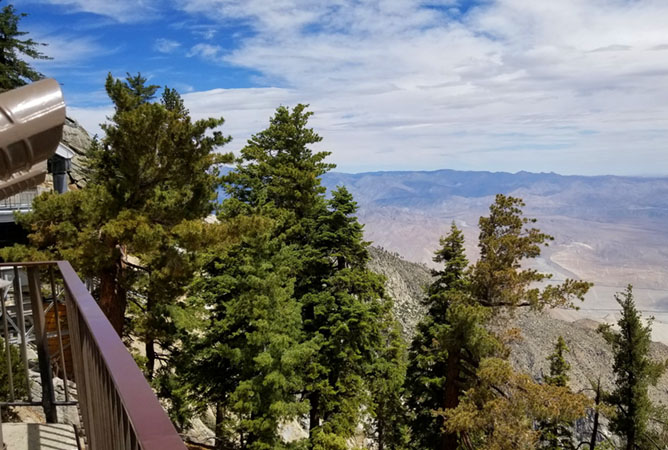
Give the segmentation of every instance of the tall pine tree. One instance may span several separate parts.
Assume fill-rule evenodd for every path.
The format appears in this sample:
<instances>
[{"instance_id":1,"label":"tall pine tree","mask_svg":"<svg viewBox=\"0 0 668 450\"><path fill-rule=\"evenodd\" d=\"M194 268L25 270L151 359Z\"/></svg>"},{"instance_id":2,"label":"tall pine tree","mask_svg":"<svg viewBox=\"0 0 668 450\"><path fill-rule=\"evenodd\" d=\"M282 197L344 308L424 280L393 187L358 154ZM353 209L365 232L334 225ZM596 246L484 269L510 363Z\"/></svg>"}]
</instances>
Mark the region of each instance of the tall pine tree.
<instances>
[{"instance_id":1,"label":"tall pine tree","mask_svg":"<svg viewBox=\"0 0 668 450\"><path fill-rule=\"evenodd\" d=\"M469 296L470 283L467 275L468 261L464 252L464 237L453 221L449 234L440 240L440 247L435 254L434 262L443 264L443 269L432 272L436 279L428 288L424 303L427 308L426 317L418 324L417 331L410 348L407 380L408 404L414 415L412 429L417 447L437 449L454 448L456 436L444 433L444 417L433 412L456 407L459 397L467 385L461 383L461 366L467 365L469 370L475 370L476 361L463 361L461 356L468 340L472 347L476 342L486 342L486 329L479 327L487 321L487 311L475 306ZM469 353L467 357L480 358ZM453 380L449 385L447 379Z\"/></svg>"},{"instance_id":2,"label":"tall pine tree","mask_svg":"<svg viewBox=\"0 0 668 450\"><path fill-rule=\"evenodd\" d=\"M321 287L302 296L302 304L305 312L304 329L306 336L318 349L317 355L306 368L307 377L305 393L311 405L309 418L312 449L348 449L347 440L353 437L365 410L387 414L391 411L389 404L374 403L369 377L376 370L383 370L388 374L395 369L394 376L400 376L400 350L385 352L392 325L391 301L384 295L383 278L367 269L369 243L363 241L362 228L354 214L357 208L351 194L345 188L341 187L334 191L325 211L318 218L312 246L319 258L318 270L315 274ZM376 435L385 445L395 437L385 434L389 424L376 423ZM398 384L385 386L388 396L391 387L398 388ZM385 409L374 411L375 405Z\"/></svg>"},{"instance_id":3,"label":"tall pine tree","mask_svg":"<svg viewBox=\"0 0 668 450\"><path fill-rule=\"evenodd\" d=\"M551 415L561 418L583 408L581 399L567 397L570 393L562 388L547 389L531 383L530 379L513 371L506 360L508 353L498 333L489 332L489 319L493 316L497 319L523 306L539 309L548 306L571 305L574 299L581 299L589 287L589 283L570 280L558 285L549 285L541 289L531 285L550 277L534 270L521 268L524 259L538 257L541 248L551 237L528 225L536 221L522 216L522 200L498 194L488 217L480 217L480 258L476 264L464 271L461 234L453 229L443 244L443 259L457 277L451 277L446 269L439 277L446 281L433 285L431 295L435 300L418 335L419 340L413 344L408 388L413 390L411 402L428 402L425 409L413 406L416 417L416 440L423 439L427 448L454 449L463 444L466 448L503 448L504 443L515 434L529 445L535 445L536 433L532 430L533 420ZM557 396L566 404L574 407L569 411L560 408L546 411L540 408L542 396ZM495 419L501 405L508 410L503 423ZM528 388L536 393L536 397L524 398L521 393ZM430 421L427 413L444 417L444 422ZM459 280L454 291L446 282L452 278ZM421 382L433 392L419 386Z\"/></svg>"},{"instance_id":4,"label":"tall pine tree","mask_svg":"<svg viewBox=\"0 0 668 450\"><path fill-rule=\"evenodd\" d=\"M296 255L286 276L293 279L293 297L301 307L302 344L313 352L303 371L302 388L299 395L308 402L309 444L310 448L345 448L353 435L365 410L371 413L374 406L372 390L365 379L371 372L381 367L375 363L396 353L382 351L387 340L391 303L385 296L382 279L365 268L368 260L367 244L362 239L362 227L354 216L356 206L348 190L338 189L327 201L320 177L334 166L325 162L328 152L314 152L310 147L322 139L307 125L310 114L304 105L298 105L291 110L283 107L278 108L267 129L253 136L242 150L235 169L225 177L225 188L229 196L222 205L220 216L223 221L256 214L273 220L272 240L287 248Z\"/></svg>"},{"instance_id":5,"label":"tall pine tree","mask_svg":"<svg viewBox=\"0 0 668 450\"><path fill-rule=\"evenodd\" d=\"M180 295L192 269L192 257L185 240L213 208L218 184L218 165L230 158L213 151L229 141L217 128L222 125L224 119L206 119L193 122L174 91L166 90L162 101L150 102L159 87L145 84L146 80L139 75L118 81L109 75L104 86L115 107L115 112L108 123L102 125L105 135L101 142L94 142L86 155L86 187L62 195L44 194L34 201L32 211L20 217L18 221L30 231L31 248L17 247L3 250L3 257L18 260L27 258L56 259L62 258L70 260L79 272L99 282L95 293L103 310L118 333L122 333L125 323L129 289L135 290L141 281L146 304L142 305L144 318L165 323L164 310L159 304L170 303ZM127 255L139 258L131 263Z\"/></svg>"},{"instance_id":6,"label":"tall pine tree","mask_svg":"<svg viewBox=\"0 0 668 450\"><path fill-rule=\"evenodd\" d=\"M648 387L655 384L666 368L666 364L653 361L649 356L651 337L651 323L644 324L635 304L631 284L624 292L615 296L622 309L618 323L619 331L615 331L608 325L602 325L599 329L605 339L612 347L614 355L613 368L616 380L614 389L608 397L607 401L616 408L616 414L611 421L611 429L620 435L624 441L624 449L629 450L651 448L652 444L648 437L648 423L652 407L648 394Z\"/></svg>"},{"instance_id":7,"label":"tall pine tree","mask_svg":"<svg viewBox=\"0 0 668 450\"><path fill-rule=\"evenodd\" d=\"M212 253L204 274L196 280L192 288L193 295L180 305L180 310L174 314L183 345L175 359L178 380L190 403L201 410L209 405L215 406L217 449L279 449L285 446L279 434L279 426L306 413L309 405L297 396L302 384L301 371L313 352L306 344L301 343L301 308L293 297L294 281L292 270L298 256L294 250L275 237L275 221L258 216L238 219L240 242L224 250L217 249Z\"/></svg>"},{"instance_id":8,"label":"tall pine tree","mask_svg":"<svg viewBox=\"0 0 668 450\"><path fill-rule=\"evenodd\" d=\"M43 78L42 74L35 70L25 59L40 60L51 59L38 50L40 46L47 45L28 38L22 38L29 33L19 30L19 21L28 14L22 13L17 13L13 5L9 4L3 7L0 13L0 92L13 89Z\"/></svg>"},{"instance_id":9,"label":"tall pine tree","mask_svg":"<svg viewBox=\"0 0 668 450\"><path fill-rule=\"evenodd\" d=\"M573 424L566 422L558 422L549 420L539 423L540 438L539 447L551 450L574 449L571 430ZM554 348L554 352L546 358L550 363L550 371L549 375L545 376L545 383L552 386L563 387L568 387L570 364L565 360L565 355L569 350L563 337L559 336Z\"/></svg>"}]
</instances>

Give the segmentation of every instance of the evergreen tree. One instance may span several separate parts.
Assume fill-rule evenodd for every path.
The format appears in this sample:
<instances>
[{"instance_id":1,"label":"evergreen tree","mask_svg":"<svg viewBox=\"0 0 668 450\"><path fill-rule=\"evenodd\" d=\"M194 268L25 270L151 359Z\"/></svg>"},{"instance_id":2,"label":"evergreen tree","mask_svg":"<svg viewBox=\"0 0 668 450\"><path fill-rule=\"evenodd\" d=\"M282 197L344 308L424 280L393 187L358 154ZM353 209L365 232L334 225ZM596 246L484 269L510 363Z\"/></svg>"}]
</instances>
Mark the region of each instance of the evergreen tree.
<instances>
[{"instance_id":1,"label":"evergreen tree","mask_svg":"<svg viewBox=\"0 0 668 450\"><path fill-rule=\"evenodd\" d=\"M490 208L490 216L481 217L479 223L480 232L479 239L480 258L471 272L473 295L479 304L502 311L518 307L530 307L537 309L548 307L572 307L575 299L582 300L591 283L569 279L558 285L549 285L541 289L534 284L551 279L551 275L538 272L534 269L522 269L522 261L540 256L541 247L546 246L554 238L532 226L537 219L523 217L522 209L525 205L521 199L499 194Z\"/></svg>"},{"instance_id":2,"label":"evergreen tree","mask_svg":"<svg viewBox=\"0 0 668 450\"><path fill-rule=\"evenodd\" d=\"M415 391L411 394L416 420L416 440L425 439L422 448L454 449L461 445L467 448L506 448L504 443L514 435L528 446L535 445L537 434L532 428L534 421L552 417L560 420L584 409L583 396L574 396L565 388L538 385L522 375L515 374L505 360L509 354L499 334L488 330L490 317L497 319L521 306L539 309L548 306L571 306L574 299L582 299L590 283L568 280L559 285L549 285L541 289L531 286L536 282L550 277L531 269L522 269L522 260L539 256L541 248L551 237L528 225L536 221L522 216L522 200L498 194L490 208L490 216L480 218L480 260L468 270L464 270L462 235L454 230L445 241L443 259L452 262L456 277L449 277L446 270L440 278L446 281L435 284L430 295L436 300L418 334L413 346L408 386ZM553 396L572 407L566 411L557 405L547 409L543 406ZM495 417L501 405L509 409L501 422ZM431 412L443 417L441 424L427 417ZM535 398L524 398L522 393L529 389L537 394ZM461 281L453 289L446 283L450 278ZM433 290L442 295L434 297ZM417 402L425 402L423 409Z\"/></svg>"},{"instance_id":3,"label":"evergreen tree","mask_svg":"<svg viewBox=\"0 0 668 450\"><path fill-rule=\"evenodd\" d=\"M22 59L26 57L35 60L51 59L39 51L38 47L46 44L36 42L32 39L22 39L28 32L18 30L20 19L28 15L24 13L17 13L13 5L9 4L3 7L0 13L0 92L10 90L24 85L31 81L43 78L42 74L33 69L29 63Z\"/></svg>"},{"instance_id":4,"label":"evergreen tree","mask_svg":"<svg viewBox=\"0 0 668 450\"><path fill-rule=\"evenodd\" d=\"M464 252L464 237L453 221L449 234L440 240L440 247L435 254L434 262L443 263L443 269L432 272L436 280L429 286L424 303L427 308L426 317L417 325L417 332L411 344L407 380L408 404L414 415L412 426L413 436L418 448L453 448L452 436L444 434L444 418L440 415L435 415L434 411L456 407L459 396L464 389L460 382L460 365L464 344L460 339L476 341L486 334L485 330L478 326L487 320L486 311L475 307L468 298L469 281L467 275L468 262ZM453 323L453 319L461 317L468 313L472 319ZM445 392L446 378L456 378L449 386L451 391Z\"/></svg>"},{"instance_id":5,"label":"evergreen tree","mask_svg":"<svg viewBox=\"0 0 668 450\"><path fill-rule=\"evenodd\" d=\"M470 450L491 450L514 449L533 450L537 448L540 434L534 427L534 423L547 421L562 422L571 422L583 416L586 409L590 402L584 395L571 393L568 388L535 382L529 375L516 372L506 359L498 357L487 357L482 359L476 372L476 384L462 395L456 408L444 412L447 431L459 433L458 448Z\"/></svg>"},{"instance_id":6,"label":"evergreen tree","mask_svg":"<svg viewBox=\"0 0 668 450\"><path fill-rule=\"evenodd\" d=\"M565 341L562 336L559 336L553 353L546 358L550 363L550 375L545 377L545 382L551 385L564 387L568 385L569 378L568 373L571 366L566 360L564 354L570 351Z\"/></svg>"},{"instance_id":7,"label":"evergreen tree","mask_svg":"<svg viewBox=\"0 0 668 450\"><path fill-rule=\"evenodd\" d=\"M553 421L545 421L539 424L540 438L540 443L539 447L552 450L569 449L574 449L571 430L573 423L560 423ZM550 363L550 374L545 377L545 383L552 386L564 387L568 387L570 365L566 360L564 356L569 350L562 336L559 336L553 353L546 358Z\"/></svg>"},{"instance_id":8,"label":"evergreen tree","mask_svg":"<svg viewBox=\"0 0 668 450\"><path fill-rule=\"evenodd\" d=\"M245 229L239 231L241 242L226 249L213 251L204 276L198 278L192 290L194 295L181 305L174 314L183 345L175 359L178 378L185 389L190 402L201 408L215 404L217 449L279 449L285 446L279 435L279 426L307 412L308 404L297 396L301 385L300 372L312 352L308 345L301 343L301 309L293 296L294 278L290 275L297 256L295 252L275 237L275 221L256 216L246 221Z\"/></svg>"},{"instance_id":9,"label":"evergreen tree","mask_svg":"<svg viewBox=\"0 0 668 450\"><path fill-rule=\"evenodd\" d=\"M173 302L182 292L194 268L194 255L187 246L193 232L201 228L200 220L212 211L218 182L217 166L230 158L213 151L230 140L216 130L223 123L223 119L206 119L193 122L174 91L167 90L162 102L149 102L156 91L157 86L144 86L145 79L139 75L120 81L108 75L105 86L108 94L115 106L115 113L108 123L101 125L106 134L101 142L95 141L86 155L86 188L61 195L45 194L35 200L32 211L18 219L30 232L31 248L18 247L3 250L4 258L66 258L83 274L100 282L96 294L102 308L116 330L121 334L125 323L128 290L140 291L141 296L136 298L142 308L139 322L144 322L142 337L146 338L149 361L147 373L152 375L155 337L147 331L158 329L157 324L168 324L164 306ZM171 333L166 329L161 336L168 338ZM130 263L128 254L139 259Z\"/></svg>"},{"instance_id":10,"label":"evergreen tree","mask_svg":"<svg viewBox=\"0 0 668 450\"><path fill-rule=\"evenodd\" d=\"M291 263L291 271L284 275L294 279L293 297L301 307L302 343L314 353L303 369L301 397L309 402L309 447L314 448L346 448L348 439L353 435L364 412L373 414L374 398L367 377L381 368L383 359L388 364L383 370L393 370L392 352L384 352L383 345L387 342L391 302L385 296L382 278L370 272L366 267L368 259L367 243L362 240L362 227L354 216L356 206L348 190L338 189L327 202L319 178L334 166L323 161L329 153L312 151L310 146L322 140L308 125L310 114L304 105L297 105L294 109L278 108L267 129L253 136L242 150L235 169L224 178L228 197L222 204L220 217L225 220L254 215L270 218L274 223L272 238L298 255Z\"/></svg>"},{"instance_id":11,"label":"evergreen tree","mask_svg":"<svg viewBox=\"0 0 668 450\"><path fill-rule=\"evenodd\" d=\"M319 349L316 356L307 367L306 394L310 404L310 421L311 447L317 449L347 449L347 439L353 437L365 409L373 411L374 401L370 395L369 375L376 370L383 370L387 374L394 373L394 383L383 386L376 384L374 388L391 390L398 387L396 376L400 378L400 348L389 352L384 349L392 327L391 302L385 295L382 277L372 272L366 267L369 257L367 248L369 244L362 239L362 228L354 214L357 208L351 194L341 186L332 193L332 197L327 203L327 209L317 220L316 232L313 239L313 247L320 259L318 274L321 285L319 290L310 292L302 297L302 307L313 314L305 316L304 327L307 339ZM389 424L376 422L376 437L381 439L384 445L393 440L385 432ZM389 414L390 404L378 403L380 414ZM381 415L381 420L389 420Z\"/></svg>"},{"instance_id":12,"label":"evergreen tree","mask_svg":"<svg viewBox=\"0 0 668 450\"><path fill-rule=\"evenodd\" d=\"M224 202L222 210L222 217L235 217L239 215L255 213L270 203L273 205L272 214L280 217L278 232L285 233L286 244L306 245L313 230L315 218L324 205L325 188L321 184L320 177L335 166L324 162L329 152L313 152L309 146L323 140L320 136L307 126L312 112L305 111L308 105L299 104L291 111L285 107L278 107L267 129L252 136L236 161L236 168L223 178L229 199Z\"/></svg>"},{"instance_id":13,"label":"evergreen tree","mask_svg":"<svg viewBox=\"0 0 668 450\"><path fill-rule=\"evenodd\" d=\"M371 409L372 419L368 427L368 433L377 446L378 450L402 450L410 448L410 426L408 418L409 414L405 404L405 392L404 387L406 372L406 355L405 344L400 332L399 326L393 317L388 317L391 322L383 327L384 331L384 338L383 349L373 363L370 374L366 376L371 396L372 405Z\"/></svg>"},{"instance_id":14,"label":"evergreen tree","mask_svg":"<svg viewBox=\"0 0 668 450\"><path fill-rule=\"evenodd\" d=\"M648 423L652 407L648 394L648 387L655 384L666 368L665 363L658 363L652 360L649 355L651 338L651 323L643 324L641 316L635 305L631 284L624 292L615 296L622 309L621 317L617 323L620 332L615 331L608 325L603 325L598 328L605 339L612 347L614 355L613 369L616 377L615 387L607 401L616 408L616 414L611 420L611 429L623 437L625 449L630 450L650 448L652 444L648 439Z\"/></svg>"}]
</instances>

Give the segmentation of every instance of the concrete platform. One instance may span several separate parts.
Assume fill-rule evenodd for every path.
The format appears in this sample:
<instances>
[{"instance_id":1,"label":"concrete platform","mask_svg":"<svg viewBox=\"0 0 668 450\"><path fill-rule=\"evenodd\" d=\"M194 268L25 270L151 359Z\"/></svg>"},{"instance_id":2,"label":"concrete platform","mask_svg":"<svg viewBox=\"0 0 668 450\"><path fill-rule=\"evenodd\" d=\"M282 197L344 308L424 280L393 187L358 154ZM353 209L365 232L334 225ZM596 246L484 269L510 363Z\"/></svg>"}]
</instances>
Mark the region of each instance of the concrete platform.
<instances>
[{"instance_id":1,"label":"concrete platform","mask_svg":"<svg viewBox=\"0 0 668 450\"><path fill-rule=\"evenodd\" d=\"M14 423L2 423L3 438L8 450L78 450L74 427L70 425L60 424L15 423Z\"/></svg>"}]
</instances>

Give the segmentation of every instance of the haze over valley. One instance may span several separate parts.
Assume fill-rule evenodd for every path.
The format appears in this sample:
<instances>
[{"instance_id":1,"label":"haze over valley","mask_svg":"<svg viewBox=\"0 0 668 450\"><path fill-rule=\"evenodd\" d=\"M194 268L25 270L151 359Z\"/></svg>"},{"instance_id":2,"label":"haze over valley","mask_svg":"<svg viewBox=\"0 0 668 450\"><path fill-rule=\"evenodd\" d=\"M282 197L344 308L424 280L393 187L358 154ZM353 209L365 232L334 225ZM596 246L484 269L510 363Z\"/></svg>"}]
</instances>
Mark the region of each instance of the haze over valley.
<instances>
[{"instance_id":1,"label":"haze over valley","mask_svg":"<svg viewBox=\"0 0 668 450\"><path fill-rule=\"evenodd\" d=\"M639 306L644 313L655 317L654 338L668 343L668 234L668 178L654 178L607 176L563 176L552 173L517 173L439 170L435 171L377 172L355 174L333 173L325 175L324 184L330 189L344 184L353 194L359 205L359 219L365 226L365 237L376 245L400 254L407 260L433 265L431 259L440 237L446 233L453 220L463 229L469 260L477 258L478 218L486 213L497 192L524 198L527 216L537 218L537 227L556 238L534 265L539 270L553 274L555 280L578 278L596 283L579 310L558 310L550 312L558 318L573 320L585 317L608 322L616 321L618 308L613 296L631 282Z\"/></svg>"}]
</instances>

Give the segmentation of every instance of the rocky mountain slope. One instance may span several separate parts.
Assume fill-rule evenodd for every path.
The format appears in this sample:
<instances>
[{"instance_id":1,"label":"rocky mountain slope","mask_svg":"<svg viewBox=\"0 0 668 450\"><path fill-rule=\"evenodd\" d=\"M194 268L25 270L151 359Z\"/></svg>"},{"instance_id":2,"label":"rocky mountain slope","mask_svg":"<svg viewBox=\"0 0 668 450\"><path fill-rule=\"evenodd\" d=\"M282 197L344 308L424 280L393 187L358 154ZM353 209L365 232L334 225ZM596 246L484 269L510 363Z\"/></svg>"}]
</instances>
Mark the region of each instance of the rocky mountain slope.
<instances>
[{"instance_id":1,"label":"rocky mountain slope","mask_svg":"<svg viewBox=\"0 0 668 450\"><path fill-rule=\"evenodd\" d=\"M608 345L596 331L597 322L587 319L570 322L553 317L562 311L524 312L518 313L514 318L499 318L496 326L505 328L516 327L521 330L522 339L512 344L511 360L515 367L528 373L539 381L549 370L549 365L545 358L552 352L558 336L563 336L571 351L566 357L571 366L571 388L576 391L585 391L590 388L590 381L596 381L600 375L603 388L609 388L613 385L612 354ZM371 248L371 254L373 259L370 265L372 269L385 276L388 293L395 299L395 315L404 328L405 335L412 336L415 327L425 310L421 304L423 288L431 279L429 271L424 265L408 262L397 255L378 248ZM668 375L664 375L657 386L651 389L651 398L657 402L668 406ZM668 360L668 346L660 343L652 343L652 356L658 360Z\"/></svg>"},{"instance_id":2,"label":"rocky mountain slope","mask_svg":"<svg viewBox=\"0 0 668 450\"><path fill-rule=\"evenodd\" d=\"M556 238L534 264L540 271L552 273L555 279L574 278L595 282L594 286L580 312L562 315L573 320L587 318L614 322L617 306L613 296L631 282L640 309L646 314L657 317L654 338L668 344L668 233L668 178L563 176L552 173L502 173L438 170L426 172L378 172L355 174L329 173L322 178L328 189L344 184L353 194L360 207L358 214L360 221L365 224L365 238L392 252L397 252L407 259L429 265L440 236L446 233L453 219L464 233L469 260L477 258L478 218L486 213L497 192L524 198L526 215L538 219L537 226Z\"/></svg>"}]
</instances>

